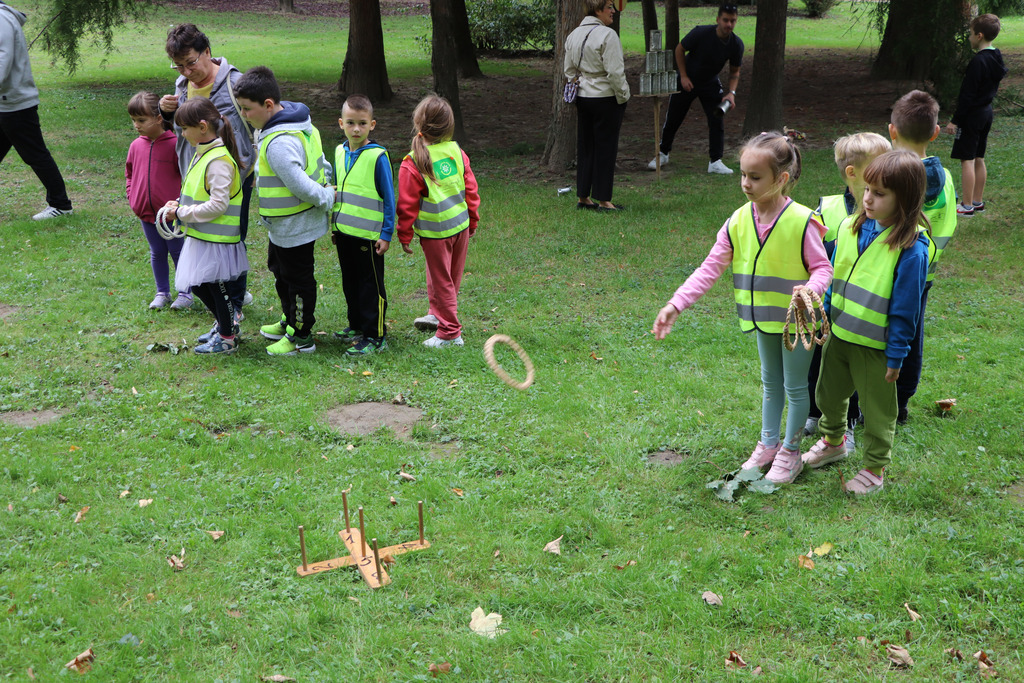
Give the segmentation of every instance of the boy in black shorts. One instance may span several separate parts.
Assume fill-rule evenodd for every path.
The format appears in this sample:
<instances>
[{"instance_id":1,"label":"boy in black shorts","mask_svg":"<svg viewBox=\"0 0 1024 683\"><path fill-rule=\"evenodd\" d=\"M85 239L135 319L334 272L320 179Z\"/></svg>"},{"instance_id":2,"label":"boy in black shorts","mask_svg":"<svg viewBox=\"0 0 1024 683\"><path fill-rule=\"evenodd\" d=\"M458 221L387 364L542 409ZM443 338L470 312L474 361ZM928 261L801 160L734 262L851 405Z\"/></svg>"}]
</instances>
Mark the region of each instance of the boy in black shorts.
<instances>
[{"instance_id":1,"label":"boy in black shorts","mask_svg":"<svg viewBox=\"0 0 1024 683\"><path fill-rule=\"evenodd\" d=\"M977 52L968 65L962 82L955 113L946 128L947 132L956 135L951 154L951 158L962 160L962 187L961 202L956 209L959 215L969 216L984 210L983 192L987 177L987 172L984 160L988 136L993 118L992 101L998 89L999 82L1007 73L1000 51L991 45L1000 31L1000 20L995 14L981 14L970 23L970 44Z\"/></svg>"}]
</instances>

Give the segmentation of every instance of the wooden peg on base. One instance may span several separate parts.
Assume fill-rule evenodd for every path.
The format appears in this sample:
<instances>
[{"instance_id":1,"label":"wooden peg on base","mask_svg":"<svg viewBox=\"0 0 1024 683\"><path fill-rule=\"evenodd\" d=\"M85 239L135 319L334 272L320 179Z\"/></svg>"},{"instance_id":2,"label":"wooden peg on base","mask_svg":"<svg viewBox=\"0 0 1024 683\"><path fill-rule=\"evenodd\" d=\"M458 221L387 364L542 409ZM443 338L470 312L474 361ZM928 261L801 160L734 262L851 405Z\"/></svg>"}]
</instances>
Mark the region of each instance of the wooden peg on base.
<instances>
[{"instance_id":1,"label":"wooden peg on base","mask_svg":"<svg viewBox=\"0 0 1024 683\"><path fill-rule=\"evenodd\" d=\"M298 528L300 543L302 566L303 571L308 571L307 560L307 556L304 535L304 526L299 524Z\"/></svg>"}]
</instances>

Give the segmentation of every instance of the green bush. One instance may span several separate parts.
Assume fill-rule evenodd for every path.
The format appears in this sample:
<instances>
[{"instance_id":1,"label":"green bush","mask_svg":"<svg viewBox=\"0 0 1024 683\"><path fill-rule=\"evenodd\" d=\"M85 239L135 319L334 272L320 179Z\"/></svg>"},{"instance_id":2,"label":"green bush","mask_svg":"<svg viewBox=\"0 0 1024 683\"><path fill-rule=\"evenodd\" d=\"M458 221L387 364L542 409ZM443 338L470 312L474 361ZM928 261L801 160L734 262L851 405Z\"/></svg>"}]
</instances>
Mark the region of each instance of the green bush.
<instances>
[{"instance_id":1,"label":"green bush","mask_svg":"<svg viewBox=\"0 0 1024 683\"><path fill-rule=\"evenodd\" d=\"M978 0L978 5L979 13L991 13L1001 17L1019 15L1024 14L1024 0Z\"/></svg>"},{"instance_id":2,"label":"green bush","mask_svg":"<svg viewBox=\"0 0 1024 683\"><path fill-rule=\"evenodd\" d=\"M545 50L553 48L556 17L554 0L470 0L466 3L472 39L478 50L508 50L525 49Z\"/></svg>"},{"instance_id":3,"label":"green bush","mask_svg":"<svg viewBox=\"0 0 1024 683\"><path fill-rule=\"evenodd\" d=\"M809 17L814 18L819 18L824 17L827 12L838 3L838 0L805 0L805 6Z\"/></svg>"}]
</instances>

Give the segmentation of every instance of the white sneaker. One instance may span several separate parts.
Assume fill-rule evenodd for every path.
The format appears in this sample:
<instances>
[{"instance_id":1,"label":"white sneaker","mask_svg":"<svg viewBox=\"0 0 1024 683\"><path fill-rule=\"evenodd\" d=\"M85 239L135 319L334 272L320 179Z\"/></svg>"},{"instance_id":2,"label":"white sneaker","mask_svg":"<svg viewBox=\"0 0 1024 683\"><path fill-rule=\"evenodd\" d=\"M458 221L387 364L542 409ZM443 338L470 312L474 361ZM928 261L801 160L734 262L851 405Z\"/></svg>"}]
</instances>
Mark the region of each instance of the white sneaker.
<instances>
[{"instance_id":1,"label":"white sneaker","mask_svg":"<svg viewBox=\"0 0 1024 683\"><path fill-rule=\"evenodd\" d=\"M669 161L669 155L659 151L660 163L661 166L665 166ZM657 170L658 166L658 158L656 158L651 160L647 166L648 170Z\"/></svg>"},{"instance_id":2,"label":"white sneaker","mask_svg":"<svg viewBox=\"0 0 1024 683\"><path fill-rule=\"evenodd\" d=\"M161 309L172 303L171 297L164 293L157 293L149 305L149 309Z\"/></svg>"},{"instance_id":3,"label":"white sneaker","mask_svg":"<svg viewBox=\"0 0 1024 683\"><path fill-rule=\"evenodd\" d=\"M247 306L253 303L254 298L251 292L247 290L244 295L242 302L242 306Z\"/></svg>"},{"instance_id":4,"label":"white sneaker","mask_svg":"<svg viewBox=\"0 0 1024 683\"><path fill-rule=\"evenodd\" d=\"M442 340L435 335L422 343L429 348L441 348L451 346L464 346L464 342L461 335L460 336L450 340Z\"/></svg>"},{"instance_id":5,"label":"white sneaker","mask_svg":"<svg viewBox=\"0 0 1024 683\"><path fill-rule=\"evenodd\" d=\"M419 330L424 331L434 331L438 328L439 321L434 315L428 313L427 315L414 319L414 327Z\"/></svg>"},{"instance_id":6,"label":"white sneaker","mask_svg":"<svg viewBox=\"0 0 1024 683\"><path fill-rule=\"evenodd\" d=\"M721 174L733 174L734 170L728 168L720 159L709 163L708 168L708 173Z\"/></svg>"},{"instance_id":7,"label":"white sneaker","mask_svg":"<svg viewBox=\"0 0 1024 683\"><path fill-rule=\"evenodd\" d=\"M47 206L46 208L33 216L33 220L39 221L66 215L69 215L73 213L73 209L61 210L51 206Z\"/></svg>"}]
</instances>

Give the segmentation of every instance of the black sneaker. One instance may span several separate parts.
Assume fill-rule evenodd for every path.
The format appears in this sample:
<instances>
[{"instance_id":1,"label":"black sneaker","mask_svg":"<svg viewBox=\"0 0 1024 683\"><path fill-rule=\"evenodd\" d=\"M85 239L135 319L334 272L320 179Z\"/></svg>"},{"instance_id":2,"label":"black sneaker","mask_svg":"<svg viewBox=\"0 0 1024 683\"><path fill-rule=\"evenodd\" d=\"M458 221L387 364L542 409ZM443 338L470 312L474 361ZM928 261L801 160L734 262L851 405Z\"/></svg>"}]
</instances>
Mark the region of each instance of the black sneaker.
<instances>
[{"instance_id":1,"label":"black sneaker","mask_svg":"<svg viewBox=\"0 0 1024 683\"><path fill-rule=\"evenodd\" d=\"M334 332L334 336L344 342L350 344L354 344L363 339L363 335L361 331L356 330L350 327L346 327L341 331Z\"/></svg>"},{"instance_id":2,"label":"black sneaker","mask_svg":"<svg viewBox=\"0 0 1024 683\"><path fill-rule=\"evenodd\" d=\"M382 352L387 349L387 344L385 338L376 339L371 337L363 337L354 345L346 350L346 354L352 356L359 356Z\"/></svg>"}]
</instances>

